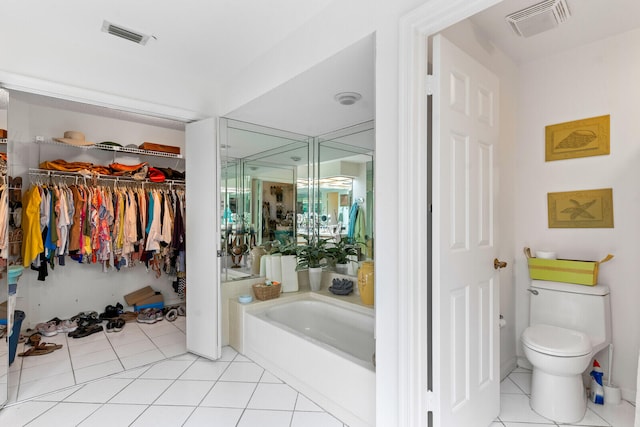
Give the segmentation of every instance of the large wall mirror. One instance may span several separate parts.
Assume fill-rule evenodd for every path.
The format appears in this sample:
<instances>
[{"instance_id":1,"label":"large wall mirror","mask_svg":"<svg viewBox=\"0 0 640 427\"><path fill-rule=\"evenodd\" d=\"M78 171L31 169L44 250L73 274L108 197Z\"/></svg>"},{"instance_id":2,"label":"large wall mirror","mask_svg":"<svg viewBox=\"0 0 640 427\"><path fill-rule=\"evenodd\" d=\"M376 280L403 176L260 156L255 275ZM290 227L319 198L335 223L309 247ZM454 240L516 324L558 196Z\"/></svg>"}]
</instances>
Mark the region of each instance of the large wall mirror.
<instances>
[{"instance_id":1,"label":"large wall mirror","mask_svg":"<svg viewBox=\"0 0 640 427\"><path fill-rule=\"evenodd\" d=\"M9 350L9 329L10 323L7 279L7 264L8 232L7 228L8 218L8 199L6 196L8 190L7 173L7 164L6 157L7 149L8 111L9 95L7 91L1 88L0 89L0 191L5 197L0 197L0 202L7 204L0 212L4 212L4 217L0 218L0 229L5 233L2 240L4 244L0 251L0 409L6 404L8 396Z\"/></svg>"},{"instance_id":2,"label":"large wall mirror","mask_svg":"<svg viewBox=\"0 0 640 427\"><path fill-rule=\"evenodd\" d=\"M374 219L373 215L374 193L373 173L374 161L375 127L373 122L367 122L317 137L318 154L317 177L315 181L317 204L315 212L319 219L319 236L329 238L338 234L340 239L355 243L360 253L359 260L373 259L373 245Z\"/></svg>"},{"instance_id":3,"label":"large wall mirror","mask_svg":"<svg viewBox=\"0 0 640 427\"><path fill-rule=\"evenodd\" d=\"M277 240L284 242L296 235L296 221L299 205L308 203L304 195L297 193L297 181L300 173L306 174L309 160L309 138L306 136L224 118L220 120L221 154L221 209L220 216L222 247L225 252L222 263L222 282L259 275L259 265L253 265L250 253L253 248Z\"/></svg>"},{"instance_id":4,"label":"large wall mirror","mask_svg":"<svg viewBox=\"0 0 640 427\"><path fill-rule=\"evenodd\" d=\"M303 243L305 238L348 239L358 242L359 260L373 259L374 219L374 155L375 139L374 114L375 106L374 83L374 36L371 35L222 118L219 126L220 134L222 173L220 219L224 252L222 274L223 282L251 277L260 274L259 266L252 265L251 248L271 243ZM354 267L348 274L357 273Z\"/></svg>"}]
</instances>

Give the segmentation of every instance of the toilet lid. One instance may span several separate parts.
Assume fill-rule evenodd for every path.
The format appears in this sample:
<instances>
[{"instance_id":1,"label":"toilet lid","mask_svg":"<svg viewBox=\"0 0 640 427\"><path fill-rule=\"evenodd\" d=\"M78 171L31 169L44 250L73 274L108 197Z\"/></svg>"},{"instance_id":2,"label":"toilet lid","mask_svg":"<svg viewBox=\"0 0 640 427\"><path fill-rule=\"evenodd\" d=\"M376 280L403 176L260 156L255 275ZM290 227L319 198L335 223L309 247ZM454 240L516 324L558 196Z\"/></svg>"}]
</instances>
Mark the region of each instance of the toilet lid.
<instances>
[{"instance_id":1,"label":"toilet lid","mask_svg":"<svg viewBox=\"0 0 640 427\"><path fill-rule=\"evenodd\" d=\"M530 348L541 353L562 357L571 357L580 356L588 354L592 351L592 346L589 338L585 333L573 330L549 325L539 324L528 327L523 333L522 338L523 343Z\"/></svg>"}]
</instances>

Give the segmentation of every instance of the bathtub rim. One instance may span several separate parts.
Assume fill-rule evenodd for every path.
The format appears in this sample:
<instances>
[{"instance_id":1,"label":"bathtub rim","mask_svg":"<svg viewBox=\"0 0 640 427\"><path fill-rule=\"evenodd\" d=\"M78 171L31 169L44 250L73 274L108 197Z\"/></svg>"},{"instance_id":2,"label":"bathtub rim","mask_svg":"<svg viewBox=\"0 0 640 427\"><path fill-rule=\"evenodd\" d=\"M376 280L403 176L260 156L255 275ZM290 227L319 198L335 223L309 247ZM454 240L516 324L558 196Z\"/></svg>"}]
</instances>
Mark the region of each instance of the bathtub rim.
<instances>
[{"instance_id":1,"label":"bathtub rim","mask_svg":"<svg viewBox=\"0 0 640 427\"><path fill-rule=\"evenodd\" d=\"M244 304L246 313L252 313L263 310L271 306L283 304L289 302L308 299L321 301L343 307L343 308L369 315L375 316L375 312L374 307L362 305L352 301L344 299L346 297L335 296L329 293L325 294L320 292L308 291L302 291L291 293L281 293L279 297L265 301L255 300L248 304Z\"/></svg>"},{"instance_id":2,"label":"bathtub rim","mask_svg":"<svg viewBox=\"0 0 640 427\"><path fill-rule=\"evenodd\" d=\"M374 340L374 349L371 351L375 352L375 317L372 309L360 307L356 310L354 304L346 303L350 305L345 306L336 303L332 298L320 295L316 295L311 297L306 297L290 298L277 304L264 305L259 309L255 309L252 311L247 311L246 314L253 316L262 321L273 324L277 327L308 341L328 351L333 352L355 364L359 365L364 368L375 372L375 367L372 360L373 352L370 359L361 359L350 353L333 346L330 344L300 332L289 326L271 318L268 318L267 313L269 309L280 305L284 305L301 301L307 301L324 303L338 307L371 318L373 324L373 328L372 332Z\"/></svg>"},{"instance_id":3,"label":"bathtub rim","mask_svg":"<svg viewBox=\"0 0 640 427\"><path fill-rule=\"evenodd\" d=\"M299 358L303 360L311 360L316 357L325 362L330 364L333 369L336 365L330 361L344 360L344 364L340 364L349 374L338 375L339 378L350 378L347 390L358 390L346 394L360 403L355 405L345 404L344 399L335 399L333 387L329 388L310 380L309 375L313 376L313 370L297 367L296 362L292 365L283 362L291 355L283 351L281 346L269 344L243 344L243 350L239 352L257 363L307 397L338 419L354 427L370 427L375 425L375 392L376 372L344 357L343 352L321 346L297 333L293 333L277 324L265 320L256 314L268 308L288 301L307 300L320 300L324 302L335 303L331 297L308 292L301 294L256 303L249 314L248 305L236 304L242 308L243 316L250 315L246 320L261 329L267 326L278 330L278 337L287 336L304 342ZM347 309L360 311L366 314L373 314L373 309L369 307L354 308L353 304L343 301L337 301L338 305L345 304ZM264 347L271 349L263 352ZM366 408L361 405L373 405Z\"/></svg>"}]
</instances>

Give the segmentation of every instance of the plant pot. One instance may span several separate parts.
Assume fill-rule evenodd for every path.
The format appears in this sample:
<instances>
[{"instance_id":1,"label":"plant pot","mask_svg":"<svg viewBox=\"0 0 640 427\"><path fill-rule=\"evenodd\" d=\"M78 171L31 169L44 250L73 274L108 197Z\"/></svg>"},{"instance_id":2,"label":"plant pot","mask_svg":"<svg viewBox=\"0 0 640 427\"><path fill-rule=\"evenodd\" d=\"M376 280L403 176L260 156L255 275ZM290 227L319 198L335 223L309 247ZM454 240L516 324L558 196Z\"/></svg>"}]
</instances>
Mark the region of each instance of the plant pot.
<instances>
[{"instance_id":1,"label":"plant pot","mask_svg":"<svg viewBox=\"0 0 640 427\"><path fill-rule=\"evenodd\" d=\"M281 254L277 253L269 256L267 263L266 270L266 278L273 281L282 282L282 267L281 258L282 258Z\"/></svg>"},{"instance_id":2,"label":"plant pot","mask_svg":"<svg viewBox=\"0 0 640 427\"><path fill-rule=\"evenodd\" d=\"M349 264L347 263L337 263L335 269L336 267L336 272L339 274L348 274L349 268Z\"/></svg>"},{"instance_id":3,"label":"plant pot","mask_svg":"<svg viewBox=\"0 0 640 427\"><path fill-rule=\"evenodd\" d=\"M298 277L296 268L297 264L297 260L295 255L282 255L281 258L282 286L282 292L295 292L299 290Z\"/></svg>"},{"instance_id":4,"label":"plant pot","mask_svg":"<svg viewBox=\"0 0 640 427\"><path fill-rule=\"evenodd\" d=\"M358 285L361 301L366 305L374 305L374 263L370 261L367 261L362 263L358 272Z\"/></svg>"},{"instance_id":5,"label":"plant pot","mask_svg":"<svg viewBox=\"0 0 640 427\"><path fill-rule=\"evenodd\" d=\"M263 277L268 277L266 276L267 272L267 265L268 265L270 261L269 262L270 255L266 254L265 254L260 257L260 264L259 275Z\"/></svg>"},{"instance_id":6,"label":"plant pot","mask_svg":"<svg viewBox=\"0 0 640 427\"><path fill-rule=\"evenodd\" d=\"M251 261L252 261L251 265L252 275L260 275L261 271L261 258L266 254L266 250L263 247L257 246L251 249Z\"/></svg>"},{"instance_id":7,"label":"plant pot","mask_svg":"<svg viewBox=\"0 0 640 427\"><path fill-rule=\"evenodd\" d=\"M317 267L311 268L311 266L308 270L310 287L311 291L319 291L321 286L322 272L322 267Z\"/></svg>"},{"instance_id":8,"label":"plant pot","mask_svg":"<svg viewBox=\"0 0 640 427\"><path fill-rule=\"evenodd\" d=\"M356 276L359 268L358 257L357 255L350 255L348 256L349 262L347 263L348 265L348 269L347 274L349 275Z\"/></svg>"}]
</instances>

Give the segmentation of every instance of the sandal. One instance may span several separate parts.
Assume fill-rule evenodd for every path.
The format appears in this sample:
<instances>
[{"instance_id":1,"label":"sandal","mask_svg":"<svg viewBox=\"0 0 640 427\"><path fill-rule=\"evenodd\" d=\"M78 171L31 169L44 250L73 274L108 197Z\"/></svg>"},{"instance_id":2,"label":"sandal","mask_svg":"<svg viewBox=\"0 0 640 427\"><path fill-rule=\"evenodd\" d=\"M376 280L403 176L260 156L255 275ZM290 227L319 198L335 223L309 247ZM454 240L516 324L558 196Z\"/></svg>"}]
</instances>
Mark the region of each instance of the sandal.
<instances>
[{"instance_id":1,"label":"sandal","mask_svg":"<svg viewBox=\"0 0 640 427\"><path fill-rule=\"evenodd\" d=\"M120 318L126 322L133 322L137 321L138 313L131 311L125 311L119 316L119 320Z\"/></svg>"},{"instance_id":2,"label":"sandal","mask_svg":"<svg viewBox=\"0 0 640 427\"><path fill-rule=\"evenodd\" d=\"M104 330L102 325L94 324L93 324L83 328L75 330L77 331L71 332L67 336L74 338L82 338Z\"/></svg>"},{"instance_id":3,"label":"sandal","mask_svg":"<svg viewBox=\"0 0 640 427\"><path fill-rule=\"evenodd\" d=\"M38 346L42 337L40 333L37 332L28 337L28 343L32 346Z\"/></svg>"},{"instance_id":4,"label":"sandal","mask_svg":"<svg viewBox=\"0 0 640 427\"><path fill-rule=\"evenodd\" d=\"M56 350L62 348L61 344L46 343L42 343L29 349L23 353L19 353L18 356L22 357L43 355L51 353Z\"/></svg>"}]
</instances>

